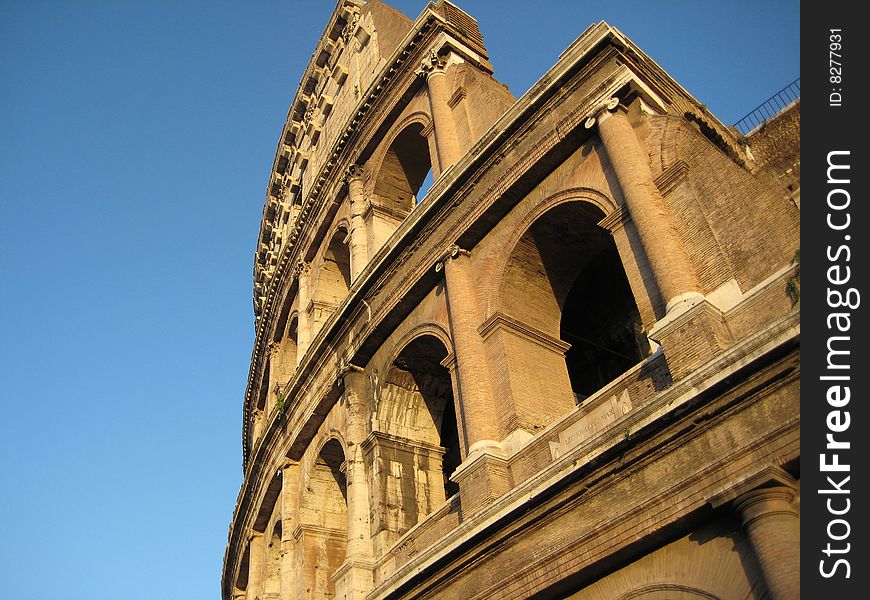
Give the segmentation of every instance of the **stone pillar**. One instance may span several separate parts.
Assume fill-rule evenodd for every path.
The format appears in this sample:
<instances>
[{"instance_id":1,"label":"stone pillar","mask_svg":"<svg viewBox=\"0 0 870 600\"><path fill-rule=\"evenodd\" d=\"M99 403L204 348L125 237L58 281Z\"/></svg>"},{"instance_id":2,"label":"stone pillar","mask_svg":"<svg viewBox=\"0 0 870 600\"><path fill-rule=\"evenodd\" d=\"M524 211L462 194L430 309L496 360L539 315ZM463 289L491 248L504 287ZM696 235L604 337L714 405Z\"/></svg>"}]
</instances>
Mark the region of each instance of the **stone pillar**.
<instances>
[{"instance_id":1,"label":"stone pillar","mask_svg":"<svg viewBox=\"0 0 870 600\"><path fill-rule=\"evenodd\" d=\"M254 409L252 413L252 432L251 449L255 448L262 436L266 422L266 417L261 409Z\"/></svg>"},{"instance_id":2,"label":"stone pillar","mask_svg":"<svg viewBox=\"0 0 870 600\"><path fill-rule=\"evenodd\" d=\"M296 542L293 534L299 523L300 497L301 492L299 488L299 462L291 461L286 464L282 471L281 509L282 525L281 545L282 549L280 573L281 598L295 598L297 594L297 583L299 579L296 546Z\"/></svg>"},{"instance_id":3,"label":"stone pillar","mask_svg":"<svg viewBox=\"0 0 870 600\"><path fill-rule=\"evenodd\" d=\"M368 435L369 413L366 400L366 378L362 369L348 365L343 374L346 409L347 454L346 459L347 502L348 512L346 560L336 573L336 591L339 598L350 600L364 598L373 587L373 568L368 480L366 473L363 443Z\"/></svg>"},{"instance_id":4,"label":"stone pillar","mask_svg":"<svg viewBox=\"0 0 870 600\"><path fill-rule=\"evenodd\" d=\"M347 435L348 453L347 460L348 510L348 540L347 553L348 557L361 556L370 557L371 553L368 497L368 493L362 445L368 435L369 410L366 401L366 389L367 383L365 373L357 368L349 367L343 375L347 415Z\"/></svg>"},{"instance_id":5,"label":"stone pillar","mask_svg":"<svg viewBox=\"0 0 870 600\"><path fill-rule=\"evenodd\" d=\"M356 280L368 263L367 231L364 217L365 209L365 200L363 186L363 168L358 165L351 165L347 171L348 192L351 218L350 223L350 258L351 280Z\"/></svg>"},{"instance_id":6,"label":"stone pillar","mask_svg":"<svg viewBox=\"0 0 870 600\"><path fill-rule=\"evenodd\" d=\"M469 253L452 244L436 265L436 270L444 270L449 317L459 378L460 400L456 416L460 417L467 450L470 455L481 447L497 445L501 438L498 431L496 406L492 395L483 341L478 329L482 322L479 312L475 281L471 269Z\"/></svg>"},{"instance_id":7,"label":"stone pillar","mask_svg":"<svg viewBox=\"0 0 870 600\"><path fill-rule=\"evenodd\" d=\"M501 442L502 436L498 424L498 408L492 390L483 340L478 330L481 325L480 309L468 252L452 244L435 265L437 270L444 268L449 319L454 348L459 393L454 399L467 454L460 466L451 477L460 487L461 518L470 516L509 489L509 477L507 461Z\"/></svg>"},{"instance_id":8,"label":"stone pillar","mask_svg":"<svg viewBox=\"0 0 870 600\"><path fill-rule=\"evenodd\" d=\"M630 222L630 216L626 207L617 207L614 211L601 220L597 225L609 231L613 238L641 318L643 328L646 332L655 324L657 315L664 315L664 306L656 284L652 277L646 255L641 249L641 244L634 226Z\"/></svg>"},{"instance_id":9,"label":"stone pillar","mask_svg":"<svg viewBox=\"0 0 870 600\"><path fill-rule=\"evenodd\" d=\"M794 490L784 485L752 490L741 495L734 502L763 573L772 600L792 600L800 597L800 523L799 516L792 504L794 497Z\"/></svg>"},{"instance_id":10,"label":"stone pillar","mask_svg":"<svg viewBox=\"0 0 870 600\"><path fill-rule=\"evenodd\" d=\"M310 265L303 261L299 261L294 268L294 274L298 283L298 313L297 336L297 365L300 364L307 350L311 340L311 316L309 309L311 303L310 292Z\"/></svg>"},{"instance_id":11,"label":"stone pillar","mask_svg":"<svg viewBox=\"0 0 870 600\"><path fill-rule=\"evenodd\" d=\"M665 206L661 193L654 182L647 154L637 137L631 124L623 111L609 112L617 106L614 99L607 106L600 109L594 118L587 119L587 127L591 127L597 120L599 134L622 191L626 205L636 229L667 312L692 304L703 298L696 274Z\"/></svg>"},{"instance_id":12,"label":"stone pillar","mask_svg":"<svg viewBox=\"0 0 870 600\"><path fill-rule=\"evenodd\" d=\"M275 342L270 342L267 348L267 354L269 358L269 378L268 376L269 388L267 391L265 411L266 415L271 415L277 403L277 395L276 391L280 386L280 382L283 377L281 369L281 349L279 344Z\"/></svg>"},{"instance_id":13,"label":"stone pillar","mask_svg":"<svg viewBox=\"0 0 870 600\"><path fill-rule=\"evenodd\" d=\"M436 145L438 152L439 170L442 174L449 167L457 162L463 153L460 145L452 110L449 105L450 97L450 88L446 73L446 58L438 55L433 49L417 71L418 75L426 78L428 93L435 132Z\"/></svg>"},{"instance_id":14,"label":"stone pillar","mask_svg":"<svg viewBox=\"0 0 870 600\"><path fill-rule=\"evenodd\" d=\"M265 553L265 538L262 532L253 531L249 541L249 565L248 580L246 591L248 600L254 600L263 596L263 577Z\"/></svg>"}]
</instances>

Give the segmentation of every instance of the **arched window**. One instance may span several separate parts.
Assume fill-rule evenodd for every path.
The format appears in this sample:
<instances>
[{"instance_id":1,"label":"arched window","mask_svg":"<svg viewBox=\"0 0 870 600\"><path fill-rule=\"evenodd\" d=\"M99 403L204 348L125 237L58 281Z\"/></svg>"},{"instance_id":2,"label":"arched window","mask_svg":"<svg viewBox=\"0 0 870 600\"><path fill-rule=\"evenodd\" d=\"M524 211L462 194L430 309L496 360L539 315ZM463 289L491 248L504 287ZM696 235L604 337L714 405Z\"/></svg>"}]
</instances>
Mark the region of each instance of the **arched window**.
<instances>
[{"instance_id":1,"label":"arched window","mask_svg":"<svg viewBox=\"0 0 870 600\"><path fill-rule=\"evenodd\" d=\"M351 283L350 260L350 254L347 242L348 233L346 227L341 227L336 230L327 247L321 264L316 291L316 301L333 307L337 306L345 299Z\"/></svg>"},{"instance_id":2,"label":"arched window","mask_svg":"<svg viewBox=\"0 0 870 600\"><path fill-rule=\"evenodd\" d=\"M301 503L302 520L301 527L301 540L303 577L305 581L315 582L326 598L335 597L335 588L332 576L345 560L347 540L347 483L345 473L345 456L341 443L335 439L331 439L322 446L309 471Z\"/></svg>"},{"instance_id":3,"label":"arched window","mask_svg":"<svg viewBox=\"0 0 870 600\"><path fill-rule=\"evenodd\" d=\"M278 598L281 591L280 584L281 554L282 555L281 537L282 525L279 518L275 523L266 548L266 557L264 567L264 584L263 589L265 598Z\"/></svg>"},{"instance_id":4,"label":"arched window","mask_svg":"<svg viewBox=\"0 0 870 600\"><path fill-rule=\"evenodd\" d=\"M423 125L419 123L413 123L402 130L392 143L386 153L378 173L374 189L375 201L381 209L402 218L409 213L422 197L421 187L424 195L431 185L432 163L429 152L429 141L422 135ZM423 186L428 180L428 186Z\"/></svg>"},{"instance_id":5,"label":"arched window","mask_svg":"<svg viewBox=\"0 0 870 600\"><path fill-rule=\"evenodd\" d=\"M270 390L270 359L267 357L264 367L256 397L253 398L252 409L250 413L250 448L254 447L262 435L267 421L268 402Z\"/></svg>"},{"instance_id":6,"label":"arched window","mask_svg":"<svg viewBox=\"0 0 870 600\"><path fill-rule=\"evenodd\" d=\"M395 514L388 524L391 540L408 530L458 491L458 485L448 479L462 461L450 371L441 364L449 353L440 338L427 334L416 338L405 346L391 364L381 387L377 414L381 429L390 436L381 440L378 451L386 479L382 482L380 502L384 509ZM400 486L389 483L391 477L403 480Z\"/></svg>"},{"instance_id":7,"label":"arched window","mask_svg":"<svg viewBox=\"0 0 870 600\"><path fill-rule=\"evenodd\" d=\"M641 360L649 351L647 340L641 329L641 319L619 255L611 235L597 224L604 216L600 209L586 202L574 201L557 205L538 217L523 234L512 251L506 267L501 293L503 310L512 317L569 346L563 362L576 401L580 402Z\"/></svg>"},{"instance_id":8,"label":"arched window","mask_svg":"<svg viewBox=\"0 0 870 600\"><path fill-rule=\"evenodd\" d=\"M275 345L272 357L271 372L270 376L274 384L285 385L294 374L298 359L297 353L298 337L298 313L293 312L295 298L291 297L286 299L276 323L272 340Z\"/></svg>"}]
</instances>

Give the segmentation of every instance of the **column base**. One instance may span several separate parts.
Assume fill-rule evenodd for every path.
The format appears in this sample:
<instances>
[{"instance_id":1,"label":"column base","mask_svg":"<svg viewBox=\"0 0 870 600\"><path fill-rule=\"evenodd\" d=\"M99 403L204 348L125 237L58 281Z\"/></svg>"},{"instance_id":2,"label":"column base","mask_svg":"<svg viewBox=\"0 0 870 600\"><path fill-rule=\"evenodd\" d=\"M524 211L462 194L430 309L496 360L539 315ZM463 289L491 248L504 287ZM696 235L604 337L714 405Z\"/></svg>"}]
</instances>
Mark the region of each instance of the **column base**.
<instances>
[{"instance_id":1,"label":"column base","mask_svg":"<svg viewBox=\"0 0 870 600\"><path fill-rule=\"evenodd\" d=\"M711 499L711 503L714 507L729 503L740 516L745 531L759 564L772 600L791 600L800 597L800 516L794 505L797 485L790 475L775 467L769 467L738 486Z\"/></svg>"},{"instance_id":2,"label":"column base","mask_svg":"<svg viewBox=\"0 0 870 600\"><path fill-rule=\"evenodd\" d=\"M510 489L510 479L509 466L503 450L500 443L490 440L476 442L472 447L472 451L466 459L449 478L459 485L460 503L460 519L465 519L478 512L492 501L504 494Z\"/></svg>"},{"instance_id":3,"label":"column base","mask_svg":"<svg viewBox=\"0 0 870 600\"><path fill-rule=\"evenodd\" d=\"M374 587L374 564L372 560L360 557L348 557L342 565L332 574L332 579L335 584L336 600L362 600Z\"/></svg>"},{"instance_id":4,"label":"column base","mask_svg":"<svg viewBox=\"0 0 870 600\"><path fill-rule=\"evenodd\" d=\"M655 324L648 334L649 338L663 347L673 381L680 379L730 346L733 340L721 311L704 298L692 297L678 304L662 319Z\"/></svg>"}]
</instances>

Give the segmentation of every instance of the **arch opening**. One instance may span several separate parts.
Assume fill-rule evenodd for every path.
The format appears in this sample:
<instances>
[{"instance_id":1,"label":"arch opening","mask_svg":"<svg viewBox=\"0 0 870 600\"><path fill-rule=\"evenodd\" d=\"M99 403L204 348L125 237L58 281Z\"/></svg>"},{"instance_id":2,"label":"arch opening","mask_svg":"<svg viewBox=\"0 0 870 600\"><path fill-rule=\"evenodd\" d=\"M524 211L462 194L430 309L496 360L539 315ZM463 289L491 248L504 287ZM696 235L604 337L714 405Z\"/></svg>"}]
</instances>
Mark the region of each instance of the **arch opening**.
<instances>
[{"instance_id":1,"label":"arch opening","mask_svg":"<svg viewBox=\"0 0 870 600\"><path fill-rule=\"evenodd\" d=\"M275 352L272 359L274 363L271 367L274 384L285 385L294 374L297 362L298 336L298 313L293 312L296 301L294 296L286 298L276 323L272 340L275 345Z\"/></svg>"},{"instance_id":2,"label":"arch opening","mask_svg":"<svg viewBox=\"0 0 870 600\"><path fill-rule=\"evenodd\" d=\"M406 490L406 495L413 495L415 502L406 501L405 528L411 527L420 519L459 491L457 484L449 479L461 462L460 440L450 372L442 363L449 353L443 342L435 336L427 334L416 338L403 348L391 365L385 381L378 412L379 417L389 433L415 442L414 465L407 465L408 470L424 471L425 477L419 478L413 490Z\"/></svg>"},{"instance_id":3,"label":"arch opening","mask_svg":"<svg viewBox=\"0 0 870 600\"><path fill-rule=\"evenodd\" d=\"M385 155L376 180L374 190L375 199L381 209L398 216L403 216L409 213L432 185L432 162L427 138L422 134L423 128L422 123L412 123L400 132L393 141Z\"/></svg>"},{"instance_id":4,"label":"arch opening","mask_svg":"<svg viewBox=\"0 0 870 600\"><path fill-rule=\"evenodd\" d=\"M345 458L342 446L336 439L330 439L322 448L314 464L309 480L309 489L320 506L318 511L320 518L317 524L329 529L346 531L347 525L347 483L344 470Z\"/></svg>"},{"instance_id":5,"label":"arch opening","mask_svg":"<svg viewBox=\"0 0 870 600\"><path fill-rule=\"evenodd\" d=\"M320 582L326 598L335 597L335 585L331 576L345 562L348 531L347 485L345 471L346 466L344 451L340 442L333 438L325 443L311 465L302 498L302 509L303 517L301 541L304 576L306 580Z\"/></svg>"},{"instance_id":6,"label":"arch opening","mask_svg":"<svg viewBox=\"0 0 870 600\"><path fill-rule=\"evenodd\" d=\"M324 254L321 266L318 284L317 296L319 301L333 307L338 305L345 299L351 283L350 253L347 241L348 233L346 227L339 227L332 236Z\"/></svg>"},{"instance_id":7,"label":"arch opening","mask_svg":"<svg viewBox=\"0 0 870 600\"><path fill-rule=\"evenodd\" d=\"M273 531L266 548L266 557L264 567L264 581L263 590L266 598L277 598L280 593L280 573L282 549L281 540L281 522L279 519L275 524Z\"/></svg>"},{"instance_id":8,"label":"arch opening","mask_svg":"<svg viewBox=\"0 0 870 600\"><path fill-rule=\"evenodd\" d=\"M567 347L563 363L575 402L579 403L644 358L649 352L648 340L642 330L640 314L612 235L596 224L605 216L599 208L581 200L558 204L539 216L519 239L508 260L502 285L502 304L506 313L550 336L559 340Z\"/></svg>"}]
</instances>

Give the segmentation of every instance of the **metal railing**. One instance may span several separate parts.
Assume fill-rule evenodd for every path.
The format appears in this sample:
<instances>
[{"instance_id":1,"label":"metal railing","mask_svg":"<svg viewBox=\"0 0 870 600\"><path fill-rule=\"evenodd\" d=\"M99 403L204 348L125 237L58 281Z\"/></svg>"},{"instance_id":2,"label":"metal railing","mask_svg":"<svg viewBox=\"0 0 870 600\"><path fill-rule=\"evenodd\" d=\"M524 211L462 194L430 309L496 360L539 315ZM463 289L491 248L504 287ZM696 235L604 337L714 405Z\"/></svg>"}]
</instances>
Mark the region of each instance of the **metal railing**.
<instances>
[{"instance_id":1,"label":"metal railing","mask_svg":"<svg viewBox=\"0 0 870 600\"><path fill-rule=\"evenodd\" d=\"M741 134L746 135L764 123L768 121L777 115L793 103L800 99L800 77L799 77L735 123L734 126Z\"/></svg>"}]
</instances>

